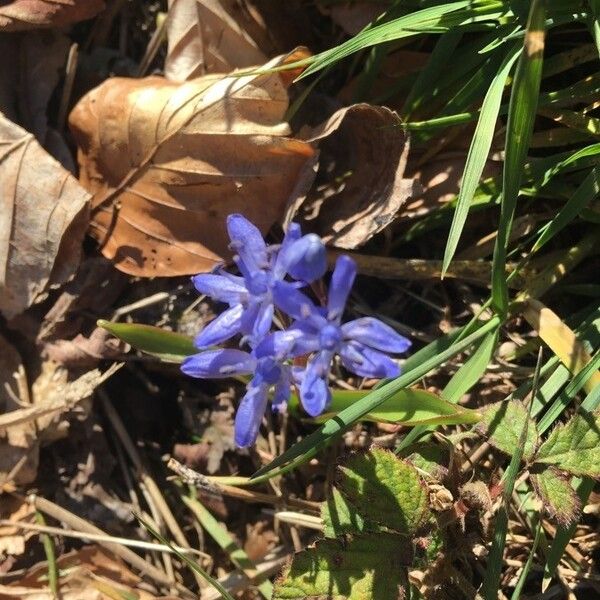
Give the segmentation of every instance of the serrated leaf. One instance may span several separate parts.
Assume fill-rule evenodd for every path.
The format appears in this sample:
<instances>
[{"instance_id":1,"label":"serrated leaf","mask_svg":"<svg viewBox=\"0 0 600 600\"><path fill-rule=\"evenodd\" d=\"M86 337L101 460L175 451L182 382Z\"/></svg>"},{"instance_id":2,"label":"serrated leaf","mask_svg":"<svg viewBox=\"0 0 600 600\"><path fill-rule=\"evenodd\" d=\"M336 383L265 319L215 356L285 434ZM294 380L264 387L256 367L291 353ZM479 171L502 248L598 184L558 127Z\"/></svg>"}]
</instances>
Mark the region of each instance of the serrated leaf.
<instances>
[{"instance_id":1,"label":"serrated leaf","mask_svg":"<svg viewBox=\"0 0 600 600\"><path fill-rule=\"evenodd\" d=\"M427 491L415 468L397 457L390 451L376 448L367 453L358 453L350 457L340 469L342 475L338 483L338 489L366 520L383 525L389 529L404 533L414 532L426 521L429 515Z\"/></svg>"},{"instance_id":2,"label":"serrated leaf","mask_svg":"<svg viewBox=\"0 0 600 600\"><path fill-rule=\"evenodd\" d=\"M377 524L368 522L358 513L356 508L346 500L342 494L334 487L331 493L323 504L321 511L321 516L323 521L325 538L335 538L347 534L353 534L367 532L376 532L382 530Z\"/></svg>"},{"instance_id":3,"label":"serrated leaf","mask_svg":"<svg viewBox=\"0 0 600 600\"><path fill-rule=\"evenodd\" d=\"M545 509L551 518L553 518L562 526L568 526L579 518L581 507L580 501L568 478L560 471L554 467L549 467L538 473L531 475L532 483L537 494L542 501Z\"/></svg>"},{"instance_id":4,"label":"serrated leaf","mask_svg":"<svg viewBox=\"0 0 600 600\"><path fill-rule=\"evenodd\" d=\"M136 349L157 357L166 362L173 362L180 363L186 357L199 351L194 347L192 338L172 331L148 325L132 323L116 323L98 319L97 325L107 330L116 337L129 344Z\"/></svg>"},{"instance_id":5,"label":"serrated leaf","mask_svg":"<svg viewBox=\"0 0 600 600\"><path fill-rule=\"evenodd\" d=\"M318 541L313 547L296 554L290 566L275 584L273 600L327 599L344 600L397 600L404 580L404 568L412 562L412 546L401 536L380 533L354 537L348 541L344 539Z\"/></svg>"},{"instance_id":6,"label":"serrated leaf","mask_svg":"<svg viewBox=\"0 0 600 600\"><path fill-rule=\"evenodd\" d=\"M575 475L586 475L592 477L600 477L600 412L593 413L580 413L576 415L568 422L555 428L539 449L535 459L536 463L552 464L563 470Z\"/></svg>"},{"instance_id":7,"label":"serrated leaf","mask_svg":"<svg viewBox=\"0 0 600 600\"><path fill-rule=\"evenodd\" d=\"M450 458L449 447L438 443L428 442L420 442L411 445L402 451L399 457L404 458L418 469L428 474L433 477L439 477L446 473Z\"/></svg>"},{"instance_id":8,"label":"serrated leaf","mask_svg":"<svg viewBox=\"0 0 600 600\"><path fill-rule=\"evenodd\" d=\"M482 423L479 428L487 434L490 444L508 455L512 455L519 444L519 439L525 423L529 419L527 435L523 452L523 459L529 461L533 457L539 437L535 421L529 417L525 408L520 402L514 401L500 402L485 407L482 411Z\"/></svg>"}]
</instances>

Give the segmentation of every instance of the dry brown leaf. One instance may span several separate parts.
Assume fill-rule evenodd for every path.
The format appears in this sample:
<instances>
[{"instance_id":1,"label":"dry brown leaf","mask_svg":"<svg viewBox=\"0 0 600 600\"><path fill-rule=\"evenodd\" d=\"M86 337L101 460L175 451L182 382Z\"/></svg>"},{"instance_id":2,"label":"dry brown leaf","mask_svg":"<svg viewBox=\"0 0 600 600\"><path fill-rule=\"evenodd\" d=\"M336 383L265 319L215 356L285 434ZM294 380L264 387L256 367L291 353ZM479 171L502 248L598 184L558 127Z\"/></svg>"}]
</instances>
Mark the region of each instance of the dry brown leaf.
<instances>
[{"instance_id":1,"label":"dry brown leaf","mask_svg":"<svg viewBox=\"0 0 600 600\"><path fill-rule=\"evenodd\" d=\"M248 67L265 62L271 50L264 24L235 0L169 0L169 11L167 27L168 43L168 51L165 66L165 76L172 81L184 81L209 73L225 73L237 68Z\"/></svg>"},{"instance_id":2,"label":"dry brown leaf","mask_svg":"<svg viewBox=\"0 0 600 600\"><path fill-rule=\"evenodd\" d=\"M361 104L357 104L338 111L323 125L305 134L304 138L319 148L319 166L315 185L306 198L300 196L292 200L288 207L285 220L286 225L300 215L309 228L321 235L326 242L340 248L353 249L363 244L391 223L408 198L414 194L414 180L403 178L408 154L408 138L400 127L396 113L384 107Z\"/></svg>"},{"instance_id":3,"label":"dry brown leaf","mask_svg":"<svg viewBox=\"0 0 600 600\"><path fill-rule=\"evenodd\" d=\"M0 30L9 31L15 31L48 27L60 27L94 17L105 8L104 0L14 0L2 3L0 7Z\"/></svg>"},{"instance_id":4,"label":"dry brown leaf","mask_svg":"<svg viewBox=\"0 0 600 600\"><path fill-rule=\"evenodd\" d=\"M89 195L59 163L42 149L32 134L11 122L0 113L0 310L9 318L25 310L45 291L48 285L62 283L72 275L78 265L81 249L81 243L87 222L87 208Z\"/></svg>"},{"instance_id":5,"label":"dry brown leaf","mask_svg":"<svg viewBox=\"0 0 600 600\"><path fill-rule=\"evenodd\" d=\"M20 555L24 553L26 541L36 533L29 531L24 531L18 527L18 522L23 521L30 521L35 514L35 510L31 504L18 497L5 494L0 497L0 518L7 523L0 525L0 556L13 555Z\"/></svg>"},{"instance_id":6,"label":"dry brown leaf","mask_svg":"<svg viewBox=\"0 0 600 600\"><path fill-rule=\"evenodd\" d=\"M86 546L80 549L61 556L57 561L59 576L60 600L111 600L115 598L134 597L140 600L175 600L174 596L158 597L148 592L138 576L128 569L122 561L107 551L97 546ZM55 597L47 585L48 564L44 562L27 569L23 578L8 585L0 585L0 600L13 600L17 598L31 600L54 600Z\"/></svg>"},{"instance_id":7,"label":"dry brown leaf","mask_svg":"<svg viewBox=\"0 0 600 600\"><path fill-rule=\"evenodd\" d=\"M120 78L110 79L83 98L71 113L70 124L78 143L82 184L93 193L91 234L101 243L103 254L124 272L141 276L170 276L190 274L209 270L229 255L225 221L227 214L241 211L265 233L280 218L304 165L313 157L314 151L308 143L288 137L289 127L283 120L288 105L287 86L295 74L255 73L242 77L208 76L178 85L157 76L139 80ZM266 64L271 67L281 63L281 58ZM287 58L293 60L304 54L300 52Z\"/></svg>"},{"instance_id":8,"label":"dry brown leaf","mask_svg":"<svg viewBox=\"0 0 600 600\"><path fill-rule=\"evenodd\" d=\"M334 22L350 35L355 35L368 25L383 13L390 7L390 3L375 1L360 1L352 2L318 3L319 9L325 14L329 15Z\"/></svg>"}]
</instances>

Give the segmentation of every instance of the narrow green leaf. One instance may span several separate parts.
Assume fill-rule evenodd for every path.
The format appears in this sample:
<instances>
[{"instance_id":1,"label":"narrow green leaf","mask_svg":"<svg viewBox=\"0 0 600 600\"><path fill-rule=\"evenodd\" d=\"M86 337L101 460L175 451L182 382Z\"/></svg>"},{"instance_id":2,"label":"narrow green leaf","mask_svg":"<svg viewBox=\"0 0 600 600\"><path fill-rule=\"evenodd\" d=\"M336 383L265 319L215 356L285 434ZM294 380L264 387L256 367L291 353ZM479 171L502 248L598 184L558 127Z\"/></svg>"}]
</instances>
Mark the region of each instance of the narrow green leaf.
<instances>
[{"instance_id":1,"label":"narrow green leaf","mask_svg":"<svg viewBox=\"0 0 600 600\"><path fill-rule=\"evenodd\" d=\"M586 207L600 192L600 169L595 166L565 205L561 209L558 213L544 228L532 248L532 252L536 252L540 249L559 232L563 229L578 216L582 209Z\"/></svg>"},{"instance_id":2,"label":"narrow green leaf","mask_svg":"<svg viewBox=\"0 0 600 600\"><path fill-rule=\"evenodd\" d=\"M354 506L356 511L369 522L376 523L399 533L412 533L424 525L430 516L428 504L428 491L414 467L398 458L391 451L375 448L367 453L357 453L349 457L339 469L341 474L337 486L341 494Z\"/></svg>"},{"instance_id":3,"label":"narrow green leaf","mask_svg":"<svg viewBox=\"0 0 600 600\"><path fill-rule=\"evenodd\" d=\"M444 424L473 424L479 422L481 416L477 411L469 409L450 403L431 392L415 389L405 389L397 392L380 404L377 408L363 416L361 420L409 425L413 426L423 424L439 425ZM316 423L323 423L370 394L372 390L333 390L332 395L332 400L326 412L317 417L306 420ZM289 408L291 413L300 414L300 404L295 393L290 400Z\"/></svg>"},{"instance_id":4,"label":"narrow green leaf","mask_svg":"<svg viewBox=\"0 0 600 600\"><path fill-rule=\"evenodd\" d=\"M327 539L318 541L313 547L296 554L291 565L276 582L273 600L316 600L329 598L337 600L398 600L405 580L406 567L412 563L412 545L408 544L403 536L381 533L356 536L350 539Z\"/></svg>"},{"instance_id":5,"label":"narrow green leaf","mask_svg":"<svg viewBox=\"0 0 600 600\"><path fill-rule=\"evenodd\" d=\"M477 187L487 160L494 134L497 119L505 84L512 66L520 53L520 45L515 45L509 52L492 81L484 98L476 128L468 152L455 211L446 245L443 262L443 275L449 267L456 250Z\"/></svg>"},{"instance_id":6,"label":"narrow green leaf","mask_svg":"<svg viewBox=\"0 0 600 600\"><path fill-rule=\"evenodd\" d=\"M500 218L494 251L492 270L492 295L494 307L502 315L506 315L508 310L508 289L506 279L506 261L512 223L521 181L535 118L542 72L545 28L545 0L533 0L530 9L523 51L518 61L510 98L505 147L505 159L503 171L503 186Z\"/></svg>"},{"instance_id":7,"label":"narrow green leaf","mask_svg":"<svg viewBox=\"0 0 600 600\"><path fill-rule=\"evenodd\" d=\"M598 54L600 55L600 0L587 0L591 10L590 27L597 49Z\"/></svg>"},{"instance_id":8,"label":"narrow green leaf","mask_svg":"<svg viewBox=\"0 0 600 600\"><path fill-rule=\"evenodd\" d=\"M482 408L482 423L478 428L487 434L490 444L511 457L519 443L519 437L524 429L528 429L523 449L523 458L528 461L533 457L539 438L535 421L528 416L528 411L519 401L503 401Z\"/></svg>"},{"instance_id":9,"label":"narrow green leaf","mask_svg":"<svg viewBox=\"0 0 600 600\"><path fill-rule=\"evenodd\" d=\"M539 544L540 538L541 540L542 527L540 522L538 522L532 547L529 553L528 559L519 577L519 579L511 597L511 600L520 600L521 594L530 572L533 564L533 560Z\"/></svg>"},{"instance_id":10,"label":"narrow green leaf","mask_svg":"<svg viewBox=\"0 0 600 600\"><path fill-rule=\"evenodd\" d=\"M575 475L581 476L600 477L600 413L579 413L564 425L560 425L555 428L544 443L540 447L534 461L539 464L549 464Z\"/></svg>"},{"instance_id":11,"label":"narrow green leaf","mask_svg":"<svg viewBox=\"0 0 600 600\"><path fill-rule=\"evenodd\" d=\"M447 361L451 357L465 350L478 340L497 327L499 322L499 317L494 317L482 325L475 331L463 339L454 343L436 355L430 356L432 349L441 345L433 343L423 354L430 357L419 363L414 359L411 364L412 368L407 370L399 377L374 390L362 399L343 410L337 415L325 423L316 431L297 443L253 475L254 479L280 466L300 458L295 464L301 464L308 460L333 439L347 429L355 422L374 410L397 392L414 384L432 369ZM446 339L441 346L443 349L449 343ZM419 352L411 358L418 356Z\"/></svg>"},{"instance_id":12,"label":"narrow green leaf","mask_svg":"<svg viewBox=\"0 0 600 600\"><path fill-rule=\"evenodd\" d=\"M209 574L197 563L181 552L174 546L163 536L149 525L143 518L136 514L135 516L146 530L161 543L169 547L174 554L193 571L199 575L217 590L225 600L235 600L221 584Z\"/></svg>"},{"instance_id":13,"label":"narrow green leaf","mask_svg":"<svg viewBox=\"0 0 600 600\"><path fill-rule=\"evenodd\" d=\"M148 325L132 323L117 323L104 320L98 320L97 325L107 330L112 334L136 349L160 358L165 361L180 363L185 357L198 352L194 345L191 337L164 329Z\"/></svg>"},{"instance_id":14,"label":"narrow green leaf","mask_svg":"<svg viewBox=\"0 0 600 600\"><path fill-rule=\"evenodd\" d=\"M213 516L203 505L194 498L181 495L181 499L192 512L198 520L202 526L213 539L228 555L233 564L251 576L256 569L256 566L248 556L244 550L231 535ZM257 585L258 590L265 599L270 600L273 591L273 587L270 580L266 579Z\"/></svg>"},{"instance_id":15,"label":"narrow green leaf","mask_svg":"<svg viewBox=\"0 0 600 600\"><path fill-rule=\"evenodd\" d=\"M581 512L581 504L579 499L572 487L568 477L561 471L553 467L544 468L540 473L531 473L531 480L536 493L542 501L544 509L552 519L564 527L566 527L578 520Z\"/></svg>"}]
</instances>

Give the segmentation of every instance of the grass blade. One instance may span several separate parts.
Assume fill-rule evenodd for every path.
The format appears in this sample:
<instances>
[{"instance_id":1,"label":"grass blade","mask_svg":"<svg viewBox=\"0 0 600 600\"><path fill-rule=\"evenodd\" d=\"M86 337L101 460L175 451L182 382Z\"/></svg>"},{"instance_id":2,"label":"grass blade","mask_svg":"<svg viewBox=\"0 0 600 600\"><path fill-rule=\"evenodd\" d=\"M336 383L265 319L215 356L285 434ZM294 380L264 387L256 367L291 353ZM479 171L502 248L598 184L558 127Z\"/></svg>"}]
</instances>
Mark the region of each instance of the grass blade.
<instances>
[{"instance_id":1,"label":"grass blade","mask_svg":"<svg viewBox=\"0 0 600 600\"><path fill-rule=\"evenodd\" d=\"M178 550L163 536L158 532L152 528L152 526L136 514L135 516L145 529L154 537L163 544L169 547L174 554L188 566L191 570L199 575L203 578L218 591L225 600L235 600L223 586L203 569L200 565Z\"/></svg>"},{"instance_id":2,"label":"grass blade","mask_svg":"<svg viewBox=\"0 0 600 600\"><path fill-rule=\"evenodd\" d=\"M503 173L503 186L500 219L494 252L492 271L492 295L494 307L503 317L508 312L508 290L505 271L507 251L513 218L530 140L533 130L542 72L545 31L545 0L532 0L523 49L518 62L510 99L505 147L505 159Z\"/></svg>"},{"instance_id":3,"label":"grass blade","mask_svg":"<svg viewBox=\"0 0 600 600\"><path fill-rule=\"evenodd\" d=\"M477 124L467 156L456 207L445 250L442 269L442 278L445 273L454 255L467 218L470 206L486 163L491 146L504 88L510 71L520 52L520 45L515 45L507 55L491 84L484 98Z\"/></svg>"}]
</instances>

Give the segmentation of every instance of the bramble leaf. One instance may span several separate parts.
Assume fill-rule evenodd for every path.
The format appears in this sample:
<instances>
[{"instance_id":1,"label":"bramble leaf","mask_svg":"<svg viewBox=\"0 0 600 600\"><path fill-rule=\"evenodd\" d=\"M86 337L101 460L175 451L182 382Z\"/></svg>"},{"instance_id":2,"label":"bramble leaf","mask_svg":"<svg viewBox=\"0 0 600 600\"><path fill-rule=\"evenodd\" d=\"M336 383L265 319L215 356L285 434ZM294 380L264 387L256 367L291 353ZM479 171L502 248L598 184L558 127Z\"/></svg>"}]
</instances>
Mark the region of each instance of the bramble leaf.
<instances>
[{"instance_id":1,"label":"bramble leaf","mask_svg":"<svg viewBox=\"0 0 600 600\"><path fill-rule=\"evenodd\" d=\"M329 539L318 541L315 546L296 554L292 563L284 572L275 585L273 600L320 599L330 598L337 600L398 600L404 581L405 567L411 564L413 556L412 545L407 543L403 536L383 533L358 536L347 539Z\"/></svg>"},{"instance_id":2,"label":"bramble leaf","mask_svg":"<svg viewBox=\"0 0 600 600\"><path fill-rule=\"evenodd\" d=\"M340 469L342 475L338 483L338 488L341 493L367 521L380 524L392 530L404 533L412 533L425 523L429 516L428 493L415 468L407 463L399 459L392 452L382 449L374 448L369 453L363 454L358 453L350 457Z\"/></svg>"},{"instance_id":3,"label":"bramble leaf","mask_svg":"<svg viewBox=\"0 0 600 600\"><path fill-rule=\"evenodd\" d=\"M351 534L367 532L376 532L382 530L377 524L368 522L359 514L354 506L350 504L336 488L333 488L331 493L322 505L321 514L323 521L325 538L333 538L347 534Z\"/></svg>"},{"instance_id":4,"label":"bramble leaf","mask_svg":"<svg viewBox=\"0 0 600 600\"><path fill-rule=\"evenodd\" d=\"M539 449L535 458L535 463L551 464L574 475L586 475L592 477L600 477L600 412L590 413L580 412L565 424L556 427Z\"/></svg>"},{"instance_id":5,"label":"bramble leaf","mask_svg":"<svg viewBox=\"0 0 600 600\"><path fill-rule=\"evenodd\" d=\"M500 402L492 404L482 409L482 422L478 427L482 432L487 434L490 444L499 450L509 455L513 454L520 442L520 436L527 419L529 419L527 434L523 452L523 459L529 461L533 457L539 436L535 421L529 417L525 408L521 403L513 400L508 402Z\"/></svg>"},{"instance_id":6,"label":"bramble leaf","mask_svg":"<svg viewBox=\"0 0 600 600\"><path fill-rule=\"evenodd\" d=\"M554 467L549 467L538 473L531 475L532 483L537 494L542 501L545 509L548 513L550 517L555 519L559 524L566 527L576 521L579 517L581 509L581 503L568 478L559 470Z\"/></svg>"}]
</instances>

